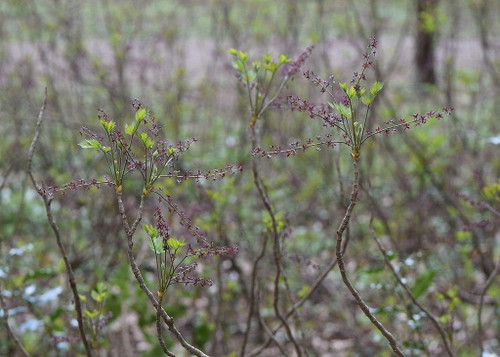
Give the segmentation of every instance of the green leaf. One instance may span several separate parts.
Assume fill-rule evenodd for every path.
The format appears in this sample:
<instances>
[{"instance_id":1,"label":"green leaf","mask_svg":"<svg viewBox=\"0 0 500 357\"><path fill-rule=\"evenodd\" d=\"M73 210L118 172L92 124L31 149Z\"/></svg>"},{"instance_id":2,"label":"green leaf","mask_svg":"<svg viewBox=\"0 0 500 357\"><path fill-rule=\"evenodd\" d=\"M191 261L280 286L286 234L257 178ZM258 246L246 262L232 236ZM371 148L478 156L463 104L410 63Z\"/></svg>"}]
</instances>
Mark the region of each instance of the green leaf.
<instances>
[{"instance_id":1,"label":"green leaf","mask_svg":"<svg viewBox=\"0 0 500 357\"><path fill-rule=\"evenodd\" d=\"M306 284L302 288L297 294L297 298L300 299L304 298L309 292L310 290L310 286Z\"/></svg>"},{"instance_id":2,"label":"green leaf","mask_svg":"<svg viewBox=\"0 0 500 357\"><path fill-rule=\"evenodd\" d=\"M141 122L145 118L147 113L146 109L142 108L136 112L136 113L135 117L137 122Z\"/></svg>"},{"instance_id":3,"label":"green leaf","mask_svg":"<svg viewBox=\"0 0 500 357\"><path fill-rule=\"evenodd\" d=\"M286 55L282 54L279 57L279 63L282 64L287 63L292 61L293 60L289 58L288 59Z\"/></svg>"},{"instance_id":4,"label":"green leaf","mask_svg":"<svg viewBox=\"0 0 500 357\"><path fill-rule=\"evenodd\" d=\"M339 83L340 88L346 93L347 93L347 83L343 82L345 83Z\"/></svg>"},{"instance_id":5,"label":"green leaf","mask_svg":"<svg viewBox=\"0 0 500 357\"><path fill-rule=\"evenodd\" d=\"M500 201L500 183L495 183L490 185L486 186L482 189L482 192L486 199L493 202L496 201Z\"/></svg>"},{"instance_id":6,"label":"green leaf","mask_svg":"<svg viewBox=\"0 0 500 357\"><path fill-rule=\"evenodd\" d=\"M84 315L88 318L92 319L98 316L99 314L100 313L96 310L90 311L86 309L84 311Z\"/></svg>"},{"instance_id":7,"label":"green leaf","mask_svg":"<svg viewBox=\"0 0 500 357\"><path fill-rule=\"evenodd\" d=\"M157 237L150 237L150 240L147 241L148 245L155 254L160 254L163 250L163 238L159 236L155 236Z\"/></svg>"},{"instance_id":8,"label":"green leaf","mask_svg":"<svg viewBox=\"0 0 500 357\"><path fill-rule=\"evenodd\" d=\"M143 227L146 232L150 238L155 238L158 236L158 232L156 227L152 225L143 224Z\"/></svg>"},{"instance_id":9,"label":"green leaf","mask_svg":"<svg viewBox=\"0 0 500 357\"><path fill-rule=\"evenodd\" d=\"M336 103L332 103L328 102L328 104L342 116L346 118L350 118L351 116L351 111L349 107L345 106L342 104Z\"/></svg>"},{"instance_id":10,"label":"green leaf","mask_svg":"<svg viewBox=\"0 0 500 357\"><path fill-rule=\"evenodd\" d=\"M358 122L356 121L353 123L356 134L358 137L359 138L361 137L362 125Z\"/></svg>"},{"instance_id":11,"label":"green leaf","mask_svg":"<svg viewBox=\"0 0 500 357\"><path fill-rule=\"evenodd\" d=\"M130 125L126 124L125 127L125 133L129 135L133 135L133 134L135 131L135 127L134 125Z\"/></svg>"},{"instance_id":12,"label":"green leaf","mask_svg":"<svg viewBox=\"0 0 500 357\"><path fill-rule=\"evenodd\" d=\"M96 286L96 291L102 293L107 293L108 287L106 283L104 282L98 282Z\"/></svg>"},{"instance_id":13,"label":"green leaf","mask_svg":"<svg viewBox=\"0 0 500 357\"><path fill-rule=\"evenodd\" d=\"M276 72L279 67L279 64L275 62L268 62L263 65L264 69L265 69L272 73Z\"/></svg>"},{"instance_id":14,"label":"green leaf","mask_svg":"<svg viewBox=\"0 0 500 357\"><path fill-rule=\"evenodd\" d=\"M81 148L86 149L103 149L102 145L101 145L97 139L87 139L85 140L84 140L78 144Z\"/></svg>"},{"instance_id":15,"label":"green leaf","mask_svg":"<svg viewBox=\"0 0 500 357\"><path fill-rule=\"evenodd\" d=\"M240 72L245 72L245 68L246 68L245 64L240 60L232 62L233 69L234 68Z\"/></svg>"},{"instance_id":16,"label":"green leaf","mask_svg":"<svg viewBox=\"0 0 500 357\"><path fill-rule=\"evenodd\" d=\"M366 94L362 96L361 101L367 106L368 106L372 103L373 99L372 95Z\"/></svg>"},{"instance_id":17,"label":"green leaf","mask_svg":"<svg viewBox=\"0 0 500 357\"><path fill-rule=\"evenodd\" d=\"M247 82L251 82L255 80L256 76L256 74L255 72L250 70L243 76L243 80Z\"/></svg>"},{"instance_id":18,"label":"green leaf","mask_svg":"<svg viewBox=\"0 0 500 357\"><path fill-rule=\"evenodd\" d=\"M150 138L149 137L146 139L145 146L150 149L153 148L155 142Z\"/></svg>"},{"instance_id":19,"label":"green leaf","mask_svg":"<svg viewBox=\"0 0 500 357\"><path fill-rule=\"evenodd\" d=\"M169 238L166 243L167 243L168 246L174 250L177 250L182 247L186 245L185 240L186 239L182 239L178 240L174 238Z\"/></svg>"},{"instance_id":20,"label":"green leaf","mask_svg":"<svg viewBox=\"0 0 500 357\"><path fill-rule=\"evenodd\" d=\"M370 91L374 96L378 94L381 90L383 88L384 84L381 82L376 81L371 87Z\"/></svg>"},{"instance_id":21,"label":"green leaf","mask_svg":"<svg viewBox=\"0 0 500 357\"><path fill-rule=\"evenodd\" d=\"M431 285L436 275L436 271L434 270L429 270L417 278L411 289L412 294L413 294L416 299L425 294Z\"/></svg>"},{"instance_id":22,"label":"green leaf","mask_svg":"<svg viewBox=\"0 0 500 357\"><path fill-rule=\"evenodd\" d=\"M92 290L91 293L92 300L93 299L97 302L102 302L102 300L100 298L100 292L99 294L96 290Z\"/></svg>"},{"instance_id":23,"label":"green leaf","mask_svg":"<svg viewBox=\"0 0 500 357\"><path fill-rule=\"evenodd\" d=\"M101 119L100 122L103 128L107 131L108 131L107 128L107 121Z\"/></svg>"},{"instance_id":24,"label":"green leaf","mask_svg":"<svg viewBox=\"0 0 500 357\"><path fill-rule=\"evenodd\" d=\"M234 56L237 56L238 55L238 51L236 49L232 48L228 50L228 53Z\"/></svg>"},{"instance_id":25,"label":"green leaf","mask_svg":"<svg viewBox=\"0 0 500 357\"><path fill-rule=\"evenodd\" d=\"M246 62L248 58L248 54L242 51L238 51L238 56L244 64Z\"/></svg>"},{"instance_id":26,"label":"green leaf","mask_svg":"<svg viewBox=\"0 0 500 357\"><path fill-rule=\"evenodd\" d=\"M107 125L108 131L110 132L114 129L115 125L115 122L113 121L109 121Z\"/></svg>"},{"instance_id":27,"label":"green leaf","mask_svg":"<svg viewBox=\"0 0 500 357\"><path fill-rule=\"evenodd\" d=\"M108 121L110 122L101 119L100 122L103 127L104 128L106 132L111 133L113 129L115 126L115 122L111 121Z\"/></svg>"},{"instance_id":28,"label":"green leaf","mask_svg":"<svg viewBox=\"0 0 500 357\"><path fill-rule=\"evenodd\" d=\"M354 87L352 86L350 86L346 92L346 95L350 98L348 99L352 99L356 93L356 91Z\"/></svg>"},{"instance_id":29,"label":"green leaf","mask_svg":"<svg viewBox=\"0 0 500 357\"><path fill-rule=\"evenodd\" d=\"M365 88L362 88L356 91L356 93L357 97L360 98L365 94L366 90Z\"/></svg>"},{"instance_id":30,"label":"green leaf","mask_svg":"<svg viewBox=\"0 0 500 357\"><path fill-rule=\"evenodd\" d=\"M261 62L259 60L255 60L252 64L253 67L256 72L258 72L260 70L261 66Z\"/></svg>"},{"instance_id":31,"label":"green leaf","mask_svg":"<svg viewBox=\"0 0 500 357\"><path fill-rule=\"evenodd\" d=\"M446 315L443 315L439 318L440 322L444 324L448 324L451 320L451 318L448 314L444 314Z\"/></svg>"},{"instance_id":32,"label":"green leaf","mask_svg":"<svg viewBox=\"0 0 500 357\"><path fill-rule=\"evenodd\" d=\"M154 141L150 138L148 137L147 133L144 132L140 134L139 137L143 143L147 148L152 148L154 144Z\"/></svg>"}]
</instances>

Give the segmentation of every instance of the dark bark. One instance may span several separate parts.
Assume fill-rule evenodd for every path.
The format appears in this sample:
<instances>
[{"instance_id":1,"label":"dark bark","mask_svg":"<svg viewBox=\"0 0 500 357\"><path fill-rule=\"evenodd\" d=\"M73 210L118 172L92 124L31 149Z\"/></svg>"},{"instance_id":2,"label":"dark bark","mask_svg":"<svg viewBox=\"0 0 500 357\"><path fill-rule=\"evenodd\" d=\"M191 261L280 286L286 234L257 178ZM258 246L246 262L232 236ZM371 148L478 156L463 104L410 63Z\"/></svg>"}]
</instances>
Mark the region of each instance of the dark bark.
<instances>
[{"instance_id":1,"label":"dark bark","mask_svg":"<svg viewBox=\"0 0 500 357\"><path fill-rule=\"evenodd\" d=\"M437 32L436 31L432 31L424 26L423 14L434 14L438 0L416 0L416 5L417 27L415 43L415 59L417 83L436 84L435 62L435 50L434 43Z\"/></svg>"}]
</instances>

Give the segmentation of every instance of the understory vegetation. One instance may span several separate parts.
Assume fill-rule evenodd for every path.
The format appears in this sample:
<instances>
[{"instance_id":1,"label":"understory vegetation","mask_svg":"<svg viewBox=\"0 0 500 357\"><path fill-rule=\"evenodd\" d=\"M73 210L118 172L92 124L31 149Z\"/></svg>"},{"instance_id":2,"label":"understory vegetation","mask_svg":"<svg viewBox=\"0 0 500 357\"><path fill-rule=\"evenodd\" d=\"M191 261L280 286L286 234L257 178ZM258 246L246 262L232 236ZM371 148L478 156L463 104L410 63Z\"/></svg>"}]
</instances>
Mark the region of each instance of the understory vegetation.
<instances>
[{"instance_id":1,"label":"understory vegetation","mask_svg":"<svg viewBox=\"0 0 500 357\"><path fill-rule=\"evenodd\" d=\"M0 355L13 356L397 356L500 356L500 100L500 43L499 2L486 0L344 1L307 0L273 1L258 0L162 1L58 1L7 1L0 3L0 124Z\"/></svg>"}]
</instances>

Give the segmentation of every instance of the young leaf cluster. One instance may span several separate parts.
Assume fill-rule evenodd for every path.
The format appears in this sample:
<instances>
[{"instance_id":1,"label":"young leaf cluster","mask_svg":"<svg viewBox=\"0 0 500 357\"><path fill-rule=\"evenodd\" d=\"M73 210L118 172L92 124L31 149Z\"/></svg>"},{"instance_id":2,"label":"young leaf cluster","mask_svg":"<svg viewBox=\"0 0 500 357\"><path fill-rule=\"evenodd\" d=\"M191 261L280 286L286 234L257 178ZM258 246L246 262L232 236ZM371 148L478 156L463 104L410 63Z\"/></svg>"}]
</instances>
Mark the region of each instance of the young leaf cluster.
<instances>
[{"instance_id":1,"label":"young leaf cluster","mask_svg":"<svg viewBox=\"0 0 500 357\"><path fill-rule=\"evenodd\" d=\"M365 137L367 120L371 104L376 96L383 87L383 83L377 81L373 84L368 92L365 87L360 87L360 81L364 74L362 74L354 85L347 86L347 83L340 83L339 85L344 94L344 103L333 102L328 102L329 106L335 110L340 117L341 128L351 144L352 152L352 157L356 159L360 157L360 149ZM363 104L364 108L360 105Z\"/></svg>"},{"instance_id":2,"label":"young leaf cluster","mask_svg":"<svg viewBox=\"0 0 500 357\"><path fill-rule=\"evenodd\" d=\"M155 255L158 284L158 297L163 297L169 286L175 283L180 283L198 285L211 285L211 281L203 278L195 278L187 275L196 269L197 263L185 264L186 260L190 257L197 256L197 251L187 244L184 238L178 239L171 236L169 227L166 224L158 208L155 212L156 224L143 224L143 227L149 239L148 244Z\"/></svg>"},{"instance_id":3,"label":"young leaf cluster","mask_svg":"<svg viewBox=\"0 0 500 357\"><path fill-rule=\"evenodd\" d=\"M83 312L90 336L90 341L94 349L100 344L100 335L102 328L105 324L110 316L110 313L106 313L105 308L105 301L109 294L109 290L107 284L103 282L98 282L94 290L91 291L91 294L93 309L85 308ZM87 299L84 295L80 295L80 300L85 304Z\"/></svg>"},{"instance_id":4,"label":"young leaf cluster","mask_svg":"<svg viewBox=\"0 0 500 357\"><path fill-rule=\"evenodd\" d=\"M259 118L271 103L275 100L276 96L270 98L271 87L275 79L278 69L287 63L293 61L284 54L279 55L277 61L273 60L273 56L269 53L265 55L260 59L254 60L250 65L248 62L248 53L234 49L230 49L228 52L236 59L232 63L233 67L237 70L239 77L246 86L250 106L252 113L252 120L249 126L253 127ZM276 91L279 93L289 78L286 74L282 79L279 89Z\"/></svg>"},{"instance_id":5,"label":"young leaf cluster","mask_svg":"<svg viewBox=\"0 0 500 357\"><path fill-rule=\"evenodd\" d=\"M176 160L181 149L172 145L168 145L162 140L155 141L159 128L154 119L139 103L136 107L135 117L131 124L126 124L124 129L125 135L120 131L116 129L116 123L108 118L104 112L99 115L99 121L105 133L105 137L101 138L87 129L87 134L92 138L81 141L78 145L85 149L94 149L99 151L104 155L108 168L109 173L115 186L116 193L121 194L124 177L132 171L137 170L141 173L144 183L143 194L147 195L168 166L172 166L174 160Z\"/></svg>"}]
</instances>

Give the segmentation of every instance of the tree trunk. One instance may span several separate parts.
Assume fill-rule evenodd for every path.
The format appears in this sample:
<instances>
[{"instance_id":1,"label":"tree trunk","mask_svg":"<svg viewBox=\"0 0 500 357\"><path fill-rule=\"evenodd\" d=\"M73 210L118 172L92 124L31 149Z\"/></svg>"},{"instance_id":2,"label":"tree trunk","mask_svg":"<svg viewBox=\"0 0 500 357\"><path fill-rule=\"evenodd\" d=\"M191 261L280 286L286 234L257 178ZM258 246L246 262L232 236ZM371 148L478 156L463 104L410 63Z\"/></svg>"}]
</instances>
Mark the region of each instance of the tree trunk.
<instances>
[{"instance_id":1,"label":"tree trunk","mask_svg":"<svg viewBox=\"0 0 500 357\"><path fill-rule=\"evenodd\" d=\"M435 10L438 0L416 0L417 10L417 27L415 53L415 61L417 73L417 83L436 84L435 63L434 37L437 32L437 26L428 26L426 18L430 16L434 16Z\"/></svg>"}]
</instances>

